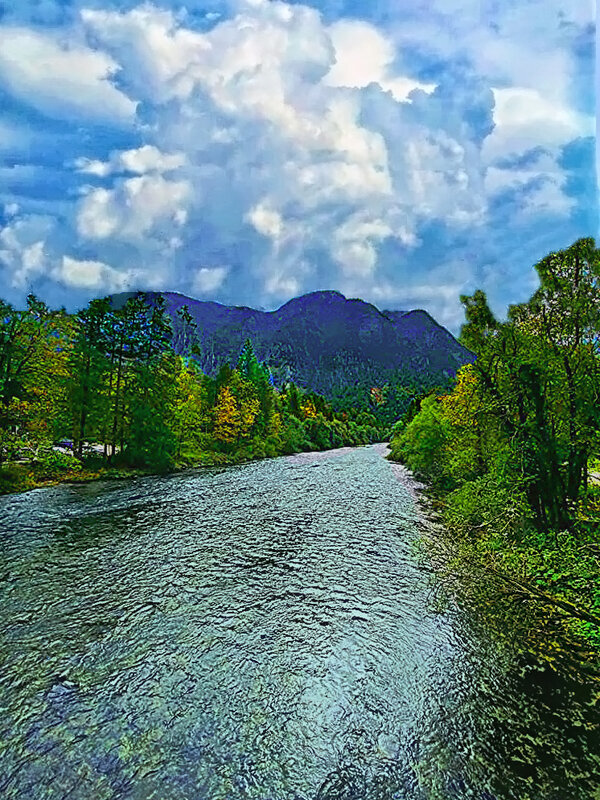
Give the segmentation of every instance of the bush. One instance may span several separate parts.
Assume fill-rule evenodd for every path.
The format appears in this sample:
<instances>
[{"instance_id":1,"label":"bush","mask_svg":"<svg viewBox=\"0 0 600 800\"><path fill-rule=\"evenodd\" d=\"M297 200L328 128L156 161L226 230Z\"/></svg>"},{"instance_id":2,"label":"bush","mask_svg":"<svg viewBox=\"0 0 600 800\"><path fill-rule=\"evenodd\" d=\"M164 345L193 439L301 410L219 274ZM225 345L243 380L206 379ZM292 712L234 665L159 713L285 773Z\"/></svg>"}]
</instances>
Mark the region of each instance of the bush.
<instances>
[{"instance_id":1,"label":"bush","mask_svg":"<svg viewBox=\"0 0 600 800\"><path fill-rule=\"evenodd\" d=\"M528 508L524 493L520 489L500 483L496 474L489 473L466 483L446 496L445 520L449 527L458 533L474 535L479 533L506 538L513 534L522 532L526 526L528 517Z\"/></svg>"},{"instance_id":2,"label":"bush","mask_svg":"<svg viewBox=\"0 0 600 800\"><path fill-rule=\"evenodd\" d=\"M393 439L391 443L391 459L404 462L417 476L437 485L445 484L448 479L445 462L446 456L446 448L450 434L450 426L443 416L436 397L432 395L426 398L422 403L420 412L408 425L401 434Z\"/></svg>"},{"instance_id":3,"label":"bush","mask_svg":"<svg viewBox=\"0 0 600 800\"><path fill-rule=\"evenodd\" d=\"M18 464L6 464L0 468L0 494L26 491L35 487L35 482L31 474L24 465Z\"/></svg>"},{"instance_id":4,"label":"bush","mask_svg":"<svg viewBox=\"0 0 600 800\"><path fill-rule=\"evenodd\" d=\"M58 477L62 474L68 471L80 471L82 467L81 462L72 454L54 450L49 450L38 456L35 462L36 471L40 477L48 477L46 478Z\"/></svg>"}]
</instances>

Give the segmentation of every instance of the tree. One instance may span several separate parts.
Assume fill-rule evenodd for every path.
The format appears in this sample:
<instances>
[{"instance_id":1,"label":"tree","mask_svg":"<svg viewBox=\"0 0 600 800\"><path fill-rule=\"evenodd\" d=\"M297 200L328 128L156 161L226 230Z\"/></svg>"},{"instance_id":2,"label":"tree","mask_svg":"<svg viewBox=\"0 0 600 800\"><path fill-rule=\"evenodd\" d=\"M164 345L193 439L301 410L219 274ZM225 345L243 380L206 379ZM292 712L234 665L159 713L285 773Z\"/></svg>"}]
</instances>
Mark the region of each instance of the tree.
<instances>
[{"instance_id":1,"label":"tree","mask_svg":"<svg viewBox=\"0 0 600 800\"><path fill-rule=\"evenodd\" d=\"M302 418L302 411L300 405L300 398L297 386L293 382L288 385L286 396L288 407L291 414L300 419Z\"/></svg>"},{"instance_id":2,"label":"tree","mask_svg":"<svg viewBox=\"0 0 600 800\"><path fill-rule=\"evenodd\" d=\"M151 369L147 366L138 373L136 391L131 404L129 426L125 442L124 458L131 464L145 467L160 471L167 471L173 467L178 444L174 428L178 371L181 366L181 360L170 351L156 356Z\"/></svg>"},{"instance_id":3,"label":"tree","mask_svg":"<svg viewBox=\"0 0 600 800\"><path fill-rule=\"evenodd\" d=\"M0 300L0 402L6 406L12 398L24 399L26 394L25 385L28 373L33 369L36 352L43 338L47 333L46 324L51 315L46 305L31 294L27 296L27 308L21 312L16 310L10 305Z\"/></svg>"},{"instance_id":4,"label":"tree","mask_svg":"<svg viewBox=\"0 0 600 800\"><path fill-rule=\"evenodd\" d=\"M102 389L102 379L109 365L104 348L106 317L111 308L108 299L92 300L88 306L76 315L77 330L69 366L71 375L70 394L73 428L74 450L82 458L84 441L86 440L91 415L95 423L102 416L104 396Z\"/></svg>"},{"instance_id":5,"label":"tree","mask_svg":"<svg viewBox=\"0 0 600 800\"><path fill-rule=\"evenodd\" d=\"M566 250L550 254L536 266L541 285L528 302L510 307L506 323L495 320L482 291L461 299L465 305L467 321L461 333L461 340L478 354L474 370L484 397L489 425L495 425L497 436L521 454L520 475L539 527L557 530L573 528L573 509L580 492L587 484L586 466L589 455L597 444L600 427L600 371L598 362L600 333L600 257L592 239L582 239Z\"/></svg>"},{"instance_id":6,"label":"tree","mask_svg":"<svg viewBox=\"0 0 600 800\"><path fill-rule=\"evenodd\" d=\"M200 356L200 347L196 321L191 314L187 305L184 305L177 310L177 320L173 342L173 346L176 352L183 356Z\"/></svg>"},{"instance_id":7,"label":"tree","mask_svg":"<svg viewBox=\"0 0 600 800\"><path fill-rule=\"evenodd\" d=\"M246 339L238 359L237 370L241 376L249 380L255 380L258 376L260 369L259 363L257 359L250 339Z\"/></svg>"},{"instance_id":8,"label":"tree","mask_svg":"<svg viewBox=\"0 0 600 800\"><path fill-rule=\"evenodd\" d=\"M186 366L182 364L177 378L173 428L178 441L177 454L181 454L182 448L189 444L194 444L198 439L200 432L205 428L210 412L208 405L207 390L201 376L192 364Z\"/></svg>"},{"instance_id":9,"label":"tree","mask_svg":"<svg viewBox=\"0 0 600 800\"><path fill-rule=\"evenodd\" d=\"M44 303L29 294L26 309L19 311L0 301L0 349L0 464L6 455L17 453L20 446L37 455L42 447L49 448L62 423L61 414L65 406L64 398L67 376L66 366L73 333L71 319L62 311L51 312Z\"/></svg>"},{"instance_id":10,"label":"tree","mask_svg":"<svg viewBox=\"0 0 600 800\"><path fill-rule=\"evenodd\" d=\"M256 421L260 411L260 401L257 389L254 383L250 380L246 379L236 370L232 374L229 384L229 388L236 401L239 424L237 437L238 441L243 438L249 435L252 428Z\"/></svg>"},{"instance_id":11,"label":"tree","mask_svg":"<svg viewBox=\"0 0 600 800\"><path fill-rule=\"evenodd\" d=\"M217 441L227 444L231 444L237 440L239 436L240 426L240 420L238 408L236 401L230 389L226 386L222 386L219 391L217 403L215 409L215 417L214 436Z\"/></svg>"},{"instance_id":12,"label":"tree","mask_svg":"<svg viewBox=\"0 0 600 800\"><path fill-rule=\"evenodd\" d=\"M422 400L420 411L392 443L392 454L404 461L420 476L430 481L434 484L442 484L447 482L448 474L446 461L451 429L450 423L444 416L442 403L436 395L430 395Z\"/></svg>"}]
</instances>

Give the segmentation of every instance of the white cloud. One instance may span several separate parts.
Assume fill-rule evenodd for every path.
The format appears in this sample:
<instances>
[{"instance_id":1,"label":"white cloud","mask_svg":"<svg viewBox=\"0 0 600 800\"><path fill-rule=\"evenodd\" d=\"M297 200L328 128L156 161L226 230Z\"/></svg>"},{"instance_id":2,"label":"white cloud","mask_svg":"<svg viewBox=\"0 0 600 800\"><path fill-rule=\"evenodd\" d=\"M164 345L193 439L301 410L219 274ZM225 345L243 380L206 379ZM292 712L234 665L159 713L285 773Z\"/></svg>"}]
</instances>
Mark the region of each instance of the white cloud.
<instances>
[{"instance_id":1,"label":"white cloud","mask_svg":"<svg viewBox=\"0 0 600 800\"><path fill-rule=\"evenodd\" d=\"M548 151L540 151L535 158L530 159L524 167L489 167L486 172L485 187L489 196L493 197L503 192L512 190L519 192L521 213L568 216L573 208L573 199L568 197L565 193L566 176L558 164L554 155Z\"/></svg>"},{"instance_id":2,"label":"white cloud","mask_svg":"<svg viewBox=\"0 0 600 800\"><path fill-rule=\"evenodd\" d=\"M121 291L131 286L133 275L129 273L123 273L102 262L91 260L78 260L64 255L60 267L53 272L56 279L69 286L80 289L111 291Z\"/></svg>"},{"instance_id":3,"label":"white cloud","mask_svg":"<svg viewBox=\"0 0 600 800\"><path fill-rule=\"evenodd\" d=\"M191 74L193 67L201 61L202 53L206 46L203 35L178 27L174 13L146 4L123 14L109 10L82 9L81 15L84 25L95 34L105 47L119 53L119 62L126 72L136 97L158 103L164 102L170 98L187 96L193 88L194 80Z\"/></svg>"},{"instance_id":4,"label":"white cloud","mask_svg":"<svg viewBox=\"0 0 600 800\"><path fill-rule=\"evenodd\" d=\"M163 153L157 148L151 145L145 145L137 149L128 150L123 152L119 155L119 161L123 169L127 171L139 174L143 174L149 172L157 172L162 173L174 171L183 166L186 162L186 156L182 153L173 153L171 154Z\"/></svg>"},{"instance_id":5,"label":"white cloud","mask_svg":"<svg viewBox=\"0 0 600 800\"><path fill-rule=\"evenodd\" d=\"M245 203L240 217L273 243L280 264L264 269L264 286L281 291L291 286L289 253L313 245L322 234L322 225L302 224L302 219L319 213L332 204L393 203L394 192L388 168L387 146L381 134L359 123L361 107L359 98L321 81L333 64L334 50L329 33L317 12L304 6L291 7L278 2L243 7L239 14L202 34L182 29L171 14L147 7L124 14L113 12L86 12L83 18L119 62L136 59L136 75L159 101L172 101L167 114L159 116L160 130L178 151L187 152L190 163L204 158L204 150L215 143L226 148L220 170L225 186ZM106 209L106 194L90 195L83 201L79 228L93 234L96 228L116 230L110 221L117 217L114 202ZM206 170L198 166L190 169L190 178L201 193ZM251 130L257 138L258 152L247 147L245 140ZM287 208L293 209L294 222L287 222ZM215 125L207 128L202 121L209 116ZM179 101L179 113L174 115L173 100ZM96 173L103 169L94 164L87 168ZM326 239L320 246L335 247Z\"/></svg>"},{"instance_id":6,"label":"white cloud","mask_svg":"<svg viewBox=\"0 0 600 800\"><path fill-rule=\"evenodd\" d=\"M58 255L52 241L56 234L56 223L52 218L40 215L25 215L16 218L0 230L0 263L6 271L9 285L18 289L29 290L34 282L41 276L53 279L67 286L79 289L102 289L108 291L122 290L130 286L133 275L132 271L121 272L106 264L95 260L78 260L65 255Z\"/></svg>"},{"instance_id":7,"label":"white cloud","mask_svg":"<svg viewBox=\"0 0 600 800\"><path fill-rule=\"evenodd\" d=\"M81 157L76 160L74 165L79 172L98 177L106 177L112 173L112 166L110 162L105 162L95 159L90 159L83 157Z\"/></svg>"},{"instance_id":8,"label":"white cloud","mask_svg":"<svg viewBox=\"0 0 600 800\"><path fill-rule=\"evenodd\" d=\"M430 93L435 89L435 84L423 83L401 75L394 75L391 66L395 58L395 49L393 43L376 28L368 23L358 20L341 20L330 26L329 31L335 51L335 63L323 80L330 86L362 88L376 82L384 91L389 91L397 101L406 101L411 91L417 89Z\"/></svg>"},{"instance_id":9,"label":"white cloud","mask_svg":"<svg viewBox=\"0 0 600 800\"><path fill-rule=\"evenodd\" d=\"M505 189L523 187L530 183L538 183L533 191L528 191L522 205L522 211L532 215L548 214L568 217L574 206L573 201L565 194L566 176L558 164L561 147L576 138L593 135L595 124L593 118L589 118L557 100L544 97L537 90L523 87L493 89L495 104L493 118L495 127L482 145L482 159L488 166L485 179L486 188L491 196ZM508 158L521 156L540 148L542 153L524 168L507 165L503 161Z\"/></svg>"},{"instance_id":10,"label":"white cloud","mask_svg":"<svg viewBox=\"0 0 600 800\"><path fill-rule=\"evenodd\" d=\"M117 230L120 220L119 210L114 203L114 195L112 191L103 188L99 188L90 192L81 203L77 219L77 226L80 235L87 238L98 239L107 238Z\"/></svg>"},{"instance_id":11,"label":"white cloud","mask_svg":"<svg viewBox=\"0 0 600 800\"><path fill-rule=\"evenodd\" d=\"M8 273L8 285L19 288L26 288L38 277L45 272L47 257L45 249L45 243L54 226L54 221L50 217L38 215L30 215L18 216L16 211L9 223L0 229L0 262Z\"/></svg>"},{"instance_id":12,"label":"white cloud","mask_svg":"<svg viewBox=\"0 0 600 800\"><path fill-rule=\"evenodd\" d=\"M111 81L118 68L117 63L105 54L72 41L67 43L52 35L24 28L10 27L0 27L0 78L11 93L45 113L55 117L82 118L129 124L133 120L137 104L116 88Z\"/></svg>"},{"instance_id":13,"label":"white cloud","mask_svg":"<svg viewBox=\"0 0 600 800\"><path fill-rule=\"evenodd\" d=\"M564 217L570 214L575 204L574 199L566 195L563 190L564 184L564 177L559 180L546 179L539 181L532 190L524 194L522 201L522 212L529 215L542 215L546 217Z\"/></svg>"},{"instance_id":14,"label":"white cloud","mask_svg":"<svg viewBox=\"0 0 600 800\"><path fill-rule=\"evenodd\" d=\"M137 240L160 225L168 227L181 226L186 220L184 205L191 196L191 186L188 181L169 181L159 175L144 175L118 182L113 189L97 188L90 191L81 201L77 218L78 230L81 236L91 239L104 239L110 236L117 237L127 240Z\"/></svg>"},{"instance_id":15,"label":"white cloud","mask_svg":"<svg viewBox=\"0 0 600 800\"><path fill-rule=\"evenodd\" d=\"M177 170L186 164L186 155L182 153L163 153L155 145L144 145L138 148L122 151L116 151L112 153L108 161L91 160L83 157L76 161L75 166L81 173L104 177L114 173L131 173L142 175L150 172L154 172L163 174Z\"/></svg>"},{"instance_id":16,"label":"white cloud","mask_svg":"<svg viewBox=\"0 0 600 800\"><path fill-rule=\"evenodd\" d=\"M485 141L483 151L484 158L489 162L499 158L522 153L538 146L556 148L580 136L594 135L595 125L594 119L581 114L559 101L545 98L536 90L523 87L513 87L493 90L495 102L493 117L495 128Z\"/></svg>"},{"instance_id":17,"label":"white cloud","mask_svg":"<svg viewBox=\"0 0 600 800\"><path fill-rule=\"evenodd\" d=\"M426 309L441 324L455 331L463 322L463 310L459 299L460 293L472 291L472 274L464 269L464 265L451 260L432 271L428 281L423 283L423 276L418 270L408 276L403 274L401 280L376 280L368 290L368 298L382 309Z\"/></svg>"},{"instance_id":18,"label":"white cloud","mask_svg":"<svg viewBox=\"0 0 600 800\"><path fill-rule=\"evenodd\" d=\"M369 214L355 214L333 232L333 238L332 255L344 274L367 276L375 271L377 260L377 250L373 244L393 235L392 228L384 221L371 218Z\"/></svg>"},{"instance_id":19,"label":"white cloud","mask_svg":"<svg viewBox=\"0 0 600 800\"><path fill-rule=\"evenodd\" d=\"M268 306L329 279L332 285L364 297L413 279L402 271L407 263L430 270L435 238L450 250L455 240L470 259L496 263L491 250L512 235L487 226L506 189L515 192L502 211L514 213L516 226L539 232L546 216L571 224L573 181L567 181L560 148L592 130L590 118L573 101L577 45L580 50L591 16L564 0L493 3L482 12L479 0L380 1L377 14L386 27L355 19L328 23L314 7L271 0L230 0L223 15L193 29L199 17L145 3L124 13L108 7L84 10L75 26L44 32L13 28L17 39L0 53L0 78L14 95L48 114L68 117L84 127L87 118L133 126L125 145L116 137L102 153L103 136L91 145L81 136L81 151L65 153L69 181L63 193L54 170L46 169L44 190L52 199L60 236L31 231L14 248L1 244L6 276L62 275L64 253L85 253L91 264L135 269L136 279L159 288L176 283L178 289L226 298L244 290ZM20 162L3 175L30 188L37 173L21 156L42 148L42 141L11 123L0 123L0 147ZM447 262L432 282L414 276L412 301L436 309L435 290L444 298L465 287L447 277L452 266ZM111 276L99 267L80 268L68 261L65 275ZM18 187L0 201L33 207ZM102 179L102 187L81 187L86 175ZM40 241L51 268L39 267ZM232 265L189 269L195 263ZM544 153L532 160L530 150L542 146ZM40 198L39 209L52 203Z\"/></svg>"},{"instance_id":20,"label":"white cloud","mask_svg":"<svg viewBox=\"0 0 600 800\"><path fill-rule=\"evenodd\" d=\"M579 66L573 52L581 43L582 35L595 21L595 10L593 0L506 0L496 3L482 4L481 0L429 0L404 4L399 14L397 0L379 0L382 14L387 8L390 24L389 36L399 50L414 49L430 63L445 63L457 60L471 67L474 74L491 86L526 87L537 90L545 97L566 99Z\"/></svg>"},{"instance_id":21,"label":"white cloud","mask_svg":"<svg viewBox=\"0 0 600 800\"><path fill-rule=\"evenodd\" d=\"M192 91L198 90L222 112L237 117L242 124L254 119L277 127L278 133L294 145L310 151L328 151L340 157L385 166L385 146L377 134L357 124L358 105L349 99L319 88L319 81L331 65L333 57L330 40L317 12L302 5L282 13L283 4L274 3L259 7L253 16L251 9L217 25L206 34L200 34L178 27L172 14L147 7L124 14L113 12L85 12L84 18L106 45L114 50L120 60L136 58L135 73L158 101L176 98L190 102L185 113L193 113Z\"/></svg>"},{"instance_id":22,"label":"white cloud","mask_svg":"<svg viewBox=\"0 0 600 800\"><path fill-rule=\"evenodd\" d=\"M265 204L260 203L248 211L246 218L259 233L276 241L280 238L283 228L283 223L281 215L276 211L268 208Z\"/></svg>"},{"instance_id":23,"label":"white cloud","mask_svg":"<svg viewBox=\"0 0 600 800\"><path fill-rule=\"evenodd\" d=\"M4 213L6 217L12 217L18 214L20 208L18 204L13 202L14 203L8 203L4 205Z\"/></svg>"},{"instance_id":24,"label":"white cloud","mask_svg":"<svg viewBox=\"0 0 600 800\"><path fill-rule=\"evenodd\" d=\"M193 276L192 287L193 292L197 294L205 294L217 291L222 285L226 278L229 271L227 267L221 266L219 267L204 267L197 270Z\"/></svg>"}]
</instances>

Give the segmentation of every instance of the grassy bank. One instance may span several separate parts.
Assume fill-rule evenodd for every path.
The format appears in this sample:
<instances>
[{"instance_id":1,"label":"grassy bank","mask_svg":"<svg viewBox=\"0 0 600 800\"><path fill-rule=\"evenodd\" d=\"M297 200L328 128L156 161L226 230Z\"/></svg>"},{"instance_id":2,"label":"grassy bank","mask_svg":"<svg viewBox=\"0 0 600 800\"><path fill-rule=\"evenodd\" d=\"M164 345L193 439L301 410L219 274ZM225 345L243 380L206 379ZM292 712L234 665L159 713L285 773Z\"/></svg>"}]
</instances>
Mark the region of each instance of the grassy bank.
<instances>
[{"instance_id":1,"label":"grassy bank","mask_svg":"<svg viewBox=\"0 0 600 800\"><path fill-rule=\"evenodd\" d=\"M571 530L554 531L540 530L519 495L518 487L502 486L490 475L452 488L435 479L422 468L415 468L415 460L406 449L406 437L399 435L392 440L390 460L400 461L415 471L416 477L425 483L422 498L430 523L423 532L422 545L449 593L471 608L478 623L517 649L534 653L548 662L564 661L566 642L571 656L600 664L600 486L591 485L582 495L574 513L575 524Z\"/></svg>"},{"instance_id":2,"label":"grassy bank","mask_svg":"<svg viewBox=\"0 0 600 800\"><path fill-rule=\"evenodd\" d=\"M207 451L200 453L189 454L167 469L139 468L122 463L111 466L98 459L91 459L80 462L69 459L70 466L60 467L50 467L32 462L28 464L16 463L5 464L0 467L0 495L23 492L64 483L85 483L100 480L118 480L160 474L171 474L188 469L221 466L229 466L267 458L272 458L302 452L321 452L343 446L361 446L371 442L353 440L335 444L325 448L312 444L302 449L284 451L273 448L257 448L245 447L238 450L227 452Z\"/></svg>"},{"instance_id":3,"label":"grassy bank","mask_svg":"<svg viewBox=\"0 0 600 800\"><path fill-rule=\"evenodd\" d=\"M477 355L473 364L458 371L452 391L417 398L405 418L396 426L391 445L392 457L404 462L427 485L437 501L446 533L441 535L450 571L461 577L467 595L478 598L482 617L493 626L503 607L535 612L531 630L520 628L524 643L558 619L563 630L593 648L600 649L600 488L596 480L600 446L600 253L592 239L581 239L566 250L549 254L536 265L540 286L527 302L509 307L506 321L495 318L482 291L461 299L465 307L466 321L459 339ZM549 651L553 638L544 637Z\"/></svg>"}]
</instances>

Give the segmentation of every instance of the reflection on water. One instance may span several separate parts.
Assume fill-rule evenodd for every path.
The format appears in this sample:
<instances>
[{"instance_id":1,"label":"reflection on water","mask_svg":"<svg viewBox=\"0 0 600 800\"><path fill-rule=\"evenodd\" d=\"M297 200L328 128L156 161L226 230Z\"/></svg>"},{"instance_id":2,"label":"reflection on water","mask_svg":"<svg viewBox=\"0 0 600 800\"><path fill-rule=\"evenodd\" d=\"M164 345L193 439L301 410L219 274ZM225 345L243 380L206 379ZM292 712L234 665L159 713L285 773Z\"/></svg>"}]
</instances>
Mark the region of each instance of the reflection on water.
<instances>
[{"instance_id":1,"label":"reflection on water","mask_svg":"<svg viewBox=\"0 0 600 800\"><path fill-rule=\"evenodd\" d=\"M134 481L48 489L0 499L0 611L4 621L0 694L0 791L2 798L158 800L392 800L592 800L598 781L598 714L592 685L504 661L456 608L436 613L429 599L430 577L413 555L419 511L377 446Z\"/></svg>"}]
</instances>

